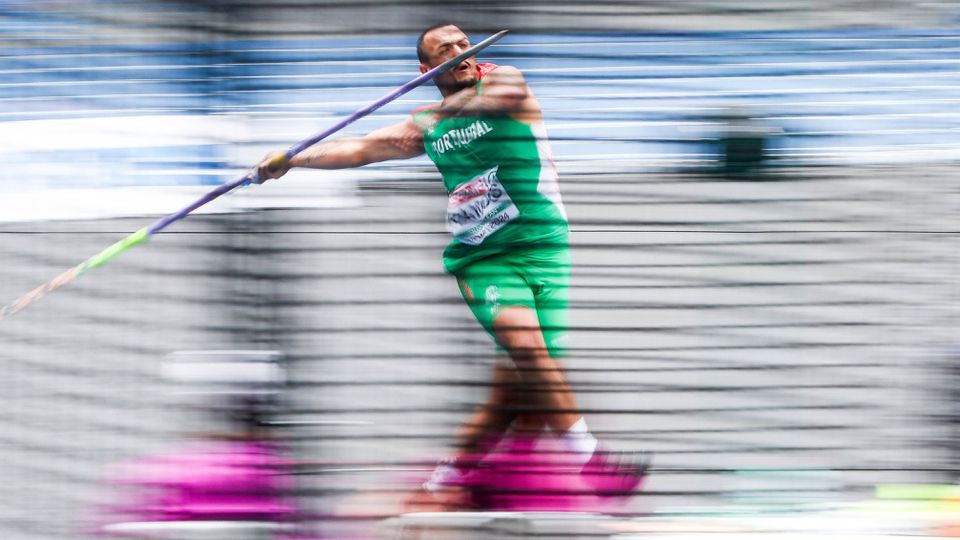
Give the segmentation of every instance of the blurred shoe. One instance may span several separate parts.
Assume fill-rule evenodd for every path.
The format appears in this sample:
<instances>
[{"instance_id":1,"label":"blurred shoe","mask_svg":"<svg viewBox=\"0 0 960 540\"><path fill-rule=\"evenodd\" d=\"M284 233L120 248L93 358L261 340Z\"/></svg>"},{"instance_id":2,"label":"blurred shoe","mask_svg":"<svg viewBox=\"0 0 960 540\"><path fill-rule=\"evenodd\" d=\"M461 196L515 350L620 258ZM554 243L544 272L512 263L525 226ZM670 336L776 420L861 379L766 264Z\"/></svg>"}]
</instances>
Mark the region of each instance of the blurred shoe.
<instances>
[{"instance_id":1,"label":"blurred shoe","mask_svg":"<svg viewBox=\"0 0 960 540\"><path fill-rule=\"evenodd\" d=\"M585 484L595 490L596 495L602 497L630 497L639 489L648 474L652 461L652 453L633 453L611 452L598 449L587 463L582 468L580 475Z\"/></svg>"},{"instance_id":2,"label":"blurred shoe","mask_svg":"<svg viewBox=\"0 0 960 540\"><path fill-rule=\"evenodd\" d=\"M449 457L439 462L431 473L428 479L420 484L417 489L406 497L403 504L404 512L442 512L472 510L473 504L470 499L471 475L474 466L467 463L475 464L475 460L462 458Z\"/></svg>"},{"instance_id":3,"label":"blurred shoe","mask_svg":"<svg viewBox=\"0 0 960 540\"><path fill-rule=\"evenodd\" d=\"M476 458L459 456L461 457L455 457L445 458L435 467L430 476L421 486L426 492L434 492L446 489L468 488L471 484L471 474L476 468Z\"/></svg>"}]
</instances>

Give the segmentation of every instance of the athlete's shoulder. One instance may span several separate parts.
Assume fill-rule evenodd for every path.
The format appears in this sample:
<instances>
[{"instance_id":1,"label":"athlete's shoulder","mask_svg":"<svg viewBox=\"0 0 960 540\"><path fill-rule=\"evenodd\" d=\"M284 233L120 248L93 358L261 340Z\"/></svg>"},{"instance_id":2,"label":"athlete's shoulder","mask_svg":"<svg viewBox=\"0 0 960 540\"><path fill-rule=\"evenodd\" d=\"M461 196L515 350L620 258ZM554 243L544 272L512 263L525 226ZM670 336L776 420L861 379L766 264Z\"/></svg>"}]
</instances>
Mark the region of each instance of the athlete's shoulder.
<instances>
[{"instance_id":1,"label":"athlete's shoulder","mask_svg":"<svg viewBox=\"0 0 960 540\"><path fill-rule=\"evenodd\" d=\"M496 64L490 63L477 63L476 67L478 79L481 80L485 77L490 73L500 67Z\"/></svg>"},{"instance_id":2,"label":"athlete's shoulder","mask_svg":"<svg viewBox=\"0 0 960 540\"><path fill-rule=\"evenodd\" d=\"M504 75L511 76L523 75L517 67L506 65L499 65L491 63L477 63L478 80L482 80L496 70L496 76L500 77Z\"/></svg>"}]
</instances>

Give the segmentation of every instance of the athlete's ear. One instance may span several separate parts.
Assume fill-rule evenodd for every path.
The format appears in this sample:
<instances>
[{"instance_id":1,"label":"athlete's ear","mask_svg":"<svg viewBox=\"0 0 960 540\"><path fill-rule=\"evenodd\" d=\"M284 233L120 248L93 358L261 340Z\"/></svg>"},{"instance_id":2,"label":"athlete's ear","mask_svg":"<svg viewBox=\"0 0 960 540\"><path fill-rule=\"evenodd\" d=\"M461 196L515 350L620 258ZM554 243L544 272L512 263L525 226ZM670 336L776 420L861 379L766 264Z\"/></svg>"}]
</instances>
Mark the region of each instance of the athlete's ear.
<instances>
[{"instance_id":1,"label":"athlete's ear","mask_svg":"<svg viewBox=\"0 0 960 540\"><path fill-rule=\"evenodd\" d=\"M425 65L421 63L419 66L419 70L422 75L431 69Z\"/></svg>"}]
</instances>

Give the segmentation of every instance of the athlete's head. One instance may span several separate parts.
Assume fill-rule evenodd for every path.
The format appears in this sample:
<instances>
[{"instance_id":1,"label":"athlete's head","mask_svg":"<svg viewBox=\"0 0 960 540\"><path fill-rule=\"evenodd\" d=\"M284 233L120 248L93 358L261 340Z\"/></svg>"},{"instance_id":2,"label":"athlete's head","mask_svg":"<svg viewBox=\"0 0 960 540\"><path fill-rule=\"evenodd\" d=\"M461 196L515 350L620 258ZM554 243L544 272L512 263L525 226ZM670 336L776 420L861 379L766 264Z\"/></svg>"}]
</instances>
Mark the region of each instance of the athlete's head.
<instances>
[{"instance_id":1,"label":"athlete's head","mask_svg":"<svg viewBox=\"0 0 960 540\"><path fill-rule=\"evenodd\" d=\"M417 46L417 52L420 63L420 72L424 73L461 53L470 47L469 39L466 34L453 24L443 24L430 27L421 34ZM434 82L442 94L446 95L475 85L477 81L476 61L475 57L471 57L444 73L434 78Z\"/></svg>"}]
</instances>

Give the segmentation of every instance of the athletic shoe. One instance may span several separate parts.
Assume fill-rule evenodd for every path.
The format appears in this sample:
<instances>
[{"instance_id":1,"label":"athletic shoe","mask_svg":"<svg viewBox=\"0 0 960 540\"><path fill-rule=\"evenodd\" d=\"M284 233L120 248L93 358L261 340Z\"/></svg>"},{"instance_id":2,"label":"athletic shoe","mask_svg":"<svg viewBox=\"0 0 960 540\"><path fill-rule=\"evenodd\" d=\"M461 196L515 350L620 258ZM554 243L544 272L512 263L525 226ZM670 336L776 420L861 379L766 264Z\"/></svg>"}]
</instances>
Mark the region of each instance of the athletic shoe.
<instances>
[{"instance_id":1,"label":"athletic shoe","mask_svg":"<svg viewBox=\"0 0 960 540\"><path fill-rule=\"evenodd\" d=\"M471 474L476 470L476 460L472 458L452 457L441 461L432 472L430 476L421 486L426 492L434 492L445 489L468 488L471 484Z\"/></svg>"},{"instance_id":2,"label":"athletic shoe","mask_svg":"<svg viewBox=\"0 0 960 540\"><path fill-rule=\"evenodd\" d=\"M632 453L610 452L598 449L580 471L580 475L586 485L594 489L597 496L604 497L629 497L637 491L648 474L652 460L652 453Z\"/></svg>"}]
</instances>

